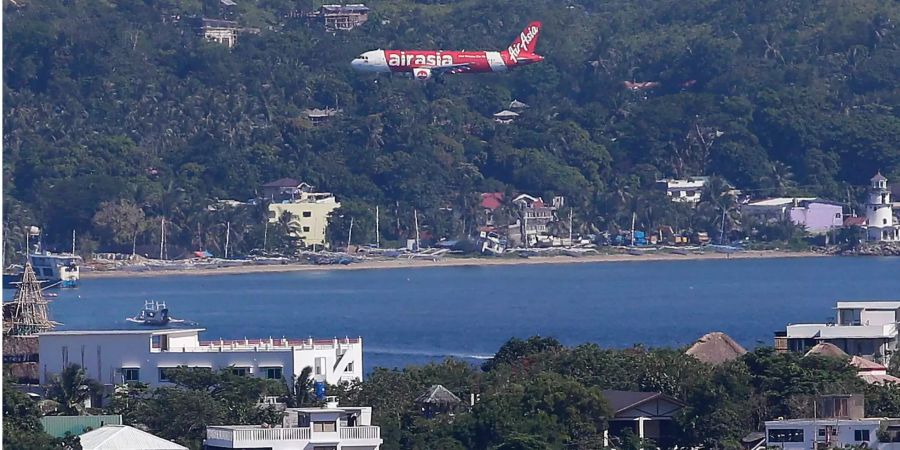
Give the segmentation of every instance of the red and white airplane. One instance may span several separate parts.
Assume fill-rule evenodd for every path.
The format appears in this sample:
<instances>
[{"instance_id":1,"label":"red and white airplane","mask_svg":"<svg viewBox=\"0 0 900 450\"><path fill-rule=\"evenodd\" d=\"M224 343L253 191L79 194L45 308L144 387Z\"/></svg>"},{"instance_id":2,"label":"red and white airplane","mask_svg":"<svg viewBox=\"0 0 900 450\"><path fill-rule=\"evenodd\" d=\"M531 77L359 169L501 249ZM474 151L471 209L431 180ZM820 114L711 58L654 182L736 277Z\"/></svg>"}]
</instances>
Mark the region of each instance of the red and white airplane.
<instances>
[{"instance_id":1,"label":"red and white airplane","mask_svg":"<svg viewBox=\"0 0 900 450\"><path fill-rule=\"evenodd\" d=\"M504 72L514 68L542 61L543 57L535 53L541 26L541 22L533 22L526 27L509 47L502 51L456 51L434 50L374 50L363 53L351 62L351 66L358 71L369 72L384 72L407 73L418 79L423 80L446 73L471 73Z\"/></svg>"}]
</instances>

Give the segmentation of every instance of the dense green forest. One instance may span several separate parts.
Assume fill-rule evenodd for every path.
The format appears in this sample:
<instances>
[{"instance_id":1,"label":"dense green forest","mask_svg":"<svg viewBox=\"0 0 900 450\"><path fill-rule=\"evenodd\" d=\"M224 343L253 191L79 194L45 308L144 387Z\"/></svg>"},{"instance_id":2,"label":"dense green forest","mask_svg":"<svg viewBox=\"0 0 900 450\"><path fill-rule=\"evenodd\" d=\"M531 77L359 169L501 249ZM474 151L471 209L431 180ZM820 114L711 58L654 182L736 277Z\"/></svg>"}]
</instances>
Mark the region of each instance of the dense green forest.
<instances>
[{"instance_id":1,"label":"dense green forest","mask_svg":"<svg viewBox=\"0 0 900 450\"><path fill-rule=\"evenodd\" d=\"M364 381L329 387L329 395L337 395L344 406L373 406L373 422L380 427L385 449L498 450L601 449L603 430L609 430L610 406L601 392L606 389L662 392L686 404L671 425L677 441L668 445L717 449L741 449L740 439L778 417L813 417L816 396L837 393L864 393L867 417L900 417L900 385L866 385L846 359L776 352L770 347L761 347L729 363L714 366L703 363L677 349L648 349L639 346L623 350L603 349L592 343L566 348L553 338L510 339L481 369L459 359L399 370L375 369ZM261 395L281 395L290 407L320 405L313 395L309 368L294 380L290 392L278 381L235 375L227 368L215 373L205 368L171 370L172 385L153 389L140 384L118 389L105 413L122 414L124 422L199 450L207 425L280 423L277 412L257 406ZM40 432L39 412L28 397L7 385L4 389L4 445L21 449L65 448ZM93 380L86 379L82 368L71 366L52 381L43 410L52 414L82 414L69 408L90 395ZM476 394L475 406L458 405L453 415L443 412L427 418L415 399L435 384L442 385L466 402ZM611 433L613 447L624 450L657 447L626 432ZM85 388L55 389L59 385Z\"/></svg>"},{"instance_id":2,"label":"dense green forest","mask_svg":"<svg viewBox=\"0 0 900 450\"><path fill-rule=\"evenodd\" d=\"M226 220L233 226L232 253L242 254L261 244L264 208L208 210L215 199L250 199L264 182L291 176L338 195L347 214L371 222L375 204L392 213L381 234L388 239L408 238L413 208L437 236L459 236L471 232L480 191L501 191L565 196L583 232L628 223L636 211L640 228L677 223L679 211L650 188L654 179L665 176L718 175L745 192L759 196L800 193L858 202L861 188L876 171L900 180L900 10L894 0L639 0L579 1L375 0L369 22L349 32L330 33L295 16L318 5L306 0L245 0L228 12L213 0L107 1L65 0L4 2L3 170L5 250L22 249L25 225L43 226L45 242L65 245L76 229L82 250L131 248L132 242L158 245L161 218L168 222L167 239L185 248L220 248ZM399 77L354 73L348 62L362 51L377 48L503 49L531 19L545 23L537 49L547 60L507 74L458 75L424 83ZM261 32L241 35L233 49L204 41L191 31L184 18L205 14L211 17L228 16ZM514 98L531 105L516 124L500 125L490 119ZM302 110L335 106L344 112L324 126L311 126ZM660 83L654 90L626 90L623 81ZM691 226L718 228L713 215ZM360 243L373 238L371 227L358 230Z\"/></svg>"}]
</instances>

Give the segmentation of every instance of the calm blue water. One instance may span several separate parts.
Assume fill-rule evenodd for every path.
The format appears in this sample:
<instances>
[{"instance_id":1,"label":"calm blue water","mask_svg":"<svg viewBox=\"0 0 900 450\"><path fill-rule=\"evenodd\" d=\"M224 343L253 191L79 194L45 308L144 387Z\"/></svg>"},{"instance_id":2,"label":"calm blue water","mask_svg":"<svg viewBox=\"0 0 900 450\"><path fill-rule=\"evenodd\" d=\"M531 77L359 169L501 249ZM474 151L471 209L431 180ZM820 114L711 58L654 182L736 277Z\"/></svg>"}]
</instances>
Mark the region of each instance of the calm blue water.
<instances>
[{"instance_id":1,"label":"calm blue water","mask_svg":"<svg viewBox=\"0 0 900 450\"><path fill-rule=\"evenodd\" d=\"M397 367L442 359L448 356L476 359L491 356L509 337L554 336L566 344L593 342L609 347L627 347L639 342L651 346L678 346L688 344L708 331L725 331L746 347L772 343L773 332L792 322L822 321L833 314L831 309L837 300L900 299L900 258L802 258L793 259L644 262L303 272L268 274L85 279L82 288L59 291L51 306L51 316L64 324L62 329L104 329L136 326L123 319L138 312L145 299L166 300L174 317L194 320L207 329L202 338L363 336L366 371L376 366Z\"/></svg>"}]
</instances>

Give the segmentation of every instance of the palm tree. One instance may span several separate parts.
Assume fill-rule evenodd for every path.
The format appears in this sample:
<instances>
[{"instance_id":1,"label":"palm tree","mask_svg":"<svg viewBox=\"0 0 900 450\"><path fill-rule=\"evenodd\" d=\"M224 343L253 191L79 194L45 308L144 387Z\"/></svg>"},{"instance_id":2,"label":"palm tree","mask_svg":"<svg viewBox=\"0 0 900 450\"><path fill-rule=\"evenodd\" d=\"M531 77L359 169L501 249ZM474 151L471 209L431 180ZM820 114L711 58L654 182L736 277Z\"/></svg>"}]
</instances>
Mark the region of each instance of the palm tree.
<instances>
[{"instance_id":1,"label":"palm tree","mask_svg":"<svg viewBox=\"0 0 900 450\"><path fill-rule=\"evenodd\" d=\"M312 367L306 365L302 370L299 376L294 379L288 395L288 406L297 408L302 407L310 401L313 397L313 380L311 377L312 371Z\"/></svg>"},{"instance_id":2,"label":"palm tree","mask_svg":"<svg viewBox=\"0 0 900 450\"><path fill-rule=\"evenodd\" d=\"M61 373L53 376L47 388L47 397L57 404L57 412L66 415L82 415L85 411L85 402L101 391L102 387L96 380L88 378L84 369L75 363L64 368Z\"/></svg>"}]
</instances>

